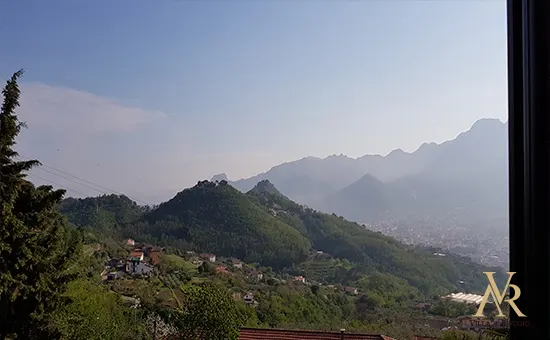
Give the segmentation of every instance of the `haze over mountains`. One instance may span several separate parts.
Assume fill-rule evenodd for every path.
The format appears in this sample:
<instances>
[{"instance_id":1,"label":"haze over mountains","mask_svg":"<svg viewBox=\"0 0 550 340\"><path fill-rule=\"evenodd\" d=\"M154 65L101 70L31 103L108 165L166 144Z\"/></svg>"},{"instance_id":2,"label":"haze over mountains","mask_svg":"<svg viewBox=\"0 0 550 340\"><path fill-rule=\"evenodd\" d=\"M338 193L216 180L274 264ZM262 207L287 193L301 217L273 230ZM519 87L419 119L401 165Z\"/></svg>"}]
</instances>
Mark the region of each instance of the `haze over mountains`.
<instances>
[{"instance_id":1,"label":"haze over mountains","mask_svg":"<svg viewBox=\"0 0 550 340\"><path fill-rule=\"evenodd\" d=\"M480 119L470 129L451 140L440 144L424 143L415 152L409 153L397 149L385 156L369 155L354 159L343 155L334 155L324 159L309 157L275 166L268 171L249 178L230 182L231 185L243 192L247 192L259 182L267 179L286 196L298 202L319 210L340 215L352 220L364 222L383 221L406 218L411 216L438 217L450 216L464 222L468 222L505 217L507 213L508 170L507 165L507 124L497 119ZM213 180L228 180L225 174L215 175Z\"/></svg>"}]
</instances>

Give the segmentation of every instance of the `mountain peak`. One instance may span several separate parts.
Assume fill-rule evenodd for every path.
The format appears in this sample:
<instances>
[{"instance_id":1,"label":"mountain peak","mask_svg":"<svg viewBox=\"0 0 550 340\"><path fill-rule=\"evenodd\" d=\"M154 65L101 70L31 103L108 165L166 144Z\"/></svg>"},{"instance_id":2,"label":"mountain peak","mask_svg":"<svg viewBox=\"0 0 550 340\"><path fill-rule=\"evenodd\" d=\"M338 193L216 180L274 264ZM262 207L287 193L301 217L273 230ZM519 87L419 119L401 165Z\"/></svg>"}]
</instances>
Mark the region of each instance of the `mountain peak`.
<instances>
[{"instance_id":1,"label":"mountain peak","mask_svg":"<svg viewBox=\"0 0 550 340\"><path fill-rule=\"evenodd\" d=\"M259 182L255 185L253 189L251 189L251 192L258 193L266 193L274 195L281 195L281 194L270 181L266 179Z\"/></svg>"},{"instance_id":2,"label":"mountain peak","mask_svg":"<svg viewBox=\"0 0 550 340\"><path fill-rule=\"evenodd\" d=\"M418 148L431 148L436 147L439 145L435 142L425 142Z\"/></svg>"},{"instance_id":3,"label":"mountain peak","mask_svg":"<svg viewBox=\"0 0 550 340\"><path fill-rule=\"evenodd\" d=\"M212 182L218 181L219 182L226 180L224 181L229 181L226 174L225 173L221 173L221 174L214 175L211 179Z\"/></svg>"},{"instance_id":4,"label":"mountain peak","mask_svg":"<svg viewBox=\"0 0 550 340\"><path fill-rule=\"evenodd\" d=\"M340 158L349 158L348 156L342 153L338 154L340 155L334 154L333 154L327 157L327 159Z\"/></svg>"},{"instance_id":5,"label":"mountain peak","mask_svg":"<svg viewBox=\"0 0 550 340\"><path fill-rule=\"evenodd\" d=\"M502 132L505 132L507 125L499 119L495 118L483 118L476 121L469 130L465 131L460 134L452 141L461 140L468 139L467 136L471 137L489 139L493 139L495 135L501 135ZM442 144L445 144L451 142L450 140Z\"/></svg>"},{"instance_id":6,"label":"mountain peak","mask_svg":"<svg viewBox=\"0 0 550 340\"><path fill-rule=\"evenodd\" d=\"M479 130L493 130L496 128L500 128L506 125L500 119L496 118L483 118L478 120L474 123L470 129L470 131Z\"/></svg>"},{"instance_id":7,"label":"mountain peak","mask_svg":"<svg viewBox=\"0 0 550 340\"><path fill-rule=\"evenodd\" d=\"M397 149L395 149L390 152L386 157L391 156L396 157L394 156L401 155L405 154L407 153L403 150L399 148Z\"/></svg>"},{"instance_id":8,"label":"mountain peak","mask_svg":"<svg viewBox=\"0 0 550 340\"><path fill-rule=\"evenodd\" d=\"M438 144L434 142L427 143L429 142L425 142L414 152L426 152L435 149L440 144Z\"/></svg>"}]
</instances>

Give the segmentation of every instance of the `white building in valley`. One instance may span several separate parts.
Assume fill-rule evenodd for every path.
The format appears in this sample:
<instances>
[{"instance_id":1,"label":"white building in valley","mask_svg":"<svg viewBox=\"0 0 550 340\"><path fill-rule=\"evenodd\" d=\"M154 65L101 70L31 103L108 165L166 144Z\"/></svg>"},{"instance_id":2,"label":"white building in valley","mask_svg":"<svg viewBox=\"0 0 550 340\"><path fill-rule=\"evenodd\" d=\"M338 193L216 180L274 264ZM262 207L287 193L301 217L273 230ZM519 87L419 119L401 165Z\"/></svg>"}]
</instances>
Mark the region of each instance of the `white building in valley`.
<instances>
[{"instance_id":1,"label":"white building in valley","mask_svg":"<svg viewBox=\"0 0 550 340\"><path fill-rule=\"evenodd\" d=\"M479 305L484 297L482 295L465 293L453 293L446 296L441 297L445 299L452 301L457 302ZM487 302L491 303L492 301L490 300Z\"/></svg>"}]
</instances>

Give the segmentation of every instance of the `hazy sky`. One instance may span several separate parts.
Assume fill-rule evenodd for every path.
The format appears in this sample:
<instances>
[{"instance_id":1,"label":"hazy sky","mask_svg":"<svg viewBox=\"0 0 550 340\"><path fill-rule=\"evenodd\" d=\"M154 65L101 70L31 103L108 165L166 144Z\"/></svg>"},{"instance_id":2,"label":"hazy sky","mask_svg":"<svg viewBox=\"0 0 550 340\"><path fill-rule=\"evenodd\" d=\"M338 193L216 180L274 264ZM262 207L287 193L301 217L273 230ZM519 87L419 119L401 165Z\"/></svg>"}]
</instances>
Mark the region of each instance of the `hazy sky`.
<instances>
[{"instance_id":1,"label":"hazy sky","mask_svg":"<svg viewBox=\"0 0 550 340\"><path fill-rule=\"evenodd\" d=\"M492 0L423 1L373 0L345 1L315 0L174 1L146 0L30 0L0 2L0 75L4 80L20 67L27 70L22 82L22 105L19 114L29 127L21 136L18 150L23 156L40 159L50 170L35 170L35 180L39 176L86 194L100 194L52 173L54 168L148 202L173 193L222 171L232 179L248 177L277 164L307 156L323 157L341 153L354 157L370 153L386 154L396 147L411 152L423 142L450 140L484 116L507 120L505 1Z\"/></svg>"}]
</instances>

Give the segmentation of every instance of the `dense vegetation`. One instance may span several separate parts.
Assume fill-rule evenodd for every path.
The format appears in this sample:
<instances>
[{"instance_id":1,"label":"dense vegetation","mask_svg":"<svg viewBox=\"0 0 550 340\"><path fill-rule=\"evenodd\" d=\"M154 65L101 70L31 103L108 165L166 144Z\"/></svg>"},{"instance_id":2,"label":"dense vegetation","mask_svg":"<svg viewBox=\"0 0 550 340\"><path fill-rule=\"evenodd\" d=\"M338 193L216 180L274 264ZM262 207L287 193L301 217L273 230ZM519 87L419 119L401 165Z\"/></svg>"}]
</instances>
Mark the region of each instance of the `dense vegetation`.
<instances>
[{"instance_id":1,"label":"dense vegetation","mask_svg":"<svg viewBox=\"0 0 550 340\"><path fill-rule=\"evenodd\" d=\"M5 339L48 336L43 326L48 313L63 303L60 293L66 289L66 284L74 277L68 268L74 259L80 243L54 207L63 198L64 190L55 190L50 186L36 187L25 178L25 172L40 163L36 160L24 161L16 161L18 154L14 151L15 139L24 125L17 118L15 110L19 105L20 92L16 81L21 75L22 71L15 73L7 83L2 93L4 98L0 114L0 280L0 338Z\"/></svg>"},{"instance_id":2,"label":"dense vegetation","mask_svg":"<svg viewBox=\"0 0 550 340\"><path fill-rule=\"evenodd\" d=\"M91 227L95 229L102 228L102 231L111 232L116 231L119 226L134 222L138 220L148 208L139 206L135 202L124 196L110 195L106 195L93 198L76 199L70 197L65 199L59 204L58 208L61 213L67 217L72 224L84 227Z\"/></svg>"},{"instance_id":3,"label":"dense vegetation","mask_svg":"<svg viewBox=\"0 0 550 340\"><path fill-rule=\"evenodd\" d=\"M182 191L169 201L162 204L156 209L144 216L145 223L140 226L142 232L160 239L167 236L185 240L196 250L211 252L222 255L238 257L248 262L259 262L263 264L280 268L299 262L305 258L311 246L309 240L288 225L275 219L245 196L235 189L227 184L204 181L198 183L195 187Z\"/></svg>"}]
</instances>

